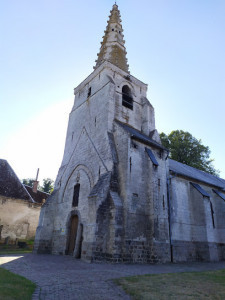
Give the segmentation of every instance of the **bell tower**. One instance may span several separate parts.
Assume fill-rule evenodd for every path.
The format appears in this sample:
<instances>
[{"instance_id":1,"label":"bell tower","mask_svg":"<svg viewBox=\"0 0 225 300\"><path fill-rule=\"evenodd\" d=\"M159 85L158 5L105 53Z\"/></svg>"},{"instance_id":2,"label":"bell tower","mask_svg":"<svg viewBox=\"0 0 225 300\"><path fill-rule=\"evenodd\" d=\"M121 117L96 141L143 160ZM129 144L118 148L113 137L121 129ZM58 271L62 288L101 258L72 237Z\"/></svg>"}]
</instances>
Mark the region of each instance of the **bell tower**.
<instances>
[{"instance_id":1,"label":"bell tower","mask_svg":"<svg viewBox=\"0 0 225 300\"><path fill-rule=\"evenodd\" d=\"M69 254L82 259L90 261L106 260L113 262L145 262L168 261L170 256L168 221L167 195L166 188L167 152L162 146L155 126L154 109L146 97L147 85L130 74L126 55L126 51L122 25L118 7L115 3L112 8L93 72L74 89L75 98L69 120L63 160L56 179L54 192L44 205L42 209L35 241L35 252L42 253Z\"/></svg>"}]
</instances>

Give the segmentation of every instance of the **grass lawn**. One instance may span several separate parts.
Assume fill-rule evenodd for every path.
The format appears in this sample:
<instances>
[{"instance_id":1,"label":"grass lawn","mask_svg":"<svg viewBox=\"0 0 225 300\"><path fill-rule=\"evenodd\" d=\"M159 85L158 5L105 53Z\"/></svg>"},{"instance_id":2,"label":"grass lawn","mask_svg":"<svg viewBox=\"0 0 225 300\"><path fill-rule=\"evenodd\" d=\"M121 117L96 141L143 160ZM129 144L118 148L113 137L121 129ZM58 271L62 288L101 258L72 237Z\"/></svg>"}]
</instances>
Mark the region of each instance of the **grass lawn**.
<instances>
[{"instance_id":1,"label":"grass lawn","mask_svg":"<svg viewBox=\"0 0 225 300\"><path fill-rule=\"evenodd\" d=\"M9 300L30 300L34 291L36 287L36 285L30 281L21 276L14 274L9 271L2 268L0 268L0 299Z\"/></svg>"},{"instance_id":2,"label":"grass lawn","mask_svg":"<svg viewBox=\"0 0 225 300\"><path fill-rule=\"evenodd\" d=\"M18 246L10 244L9 245L1 244L0 245L0 255L17 254L31 253L32 252L34 240L24 240L26 243L27 244L25 248L19 248ZM23 241L22 239L21 241Z\"/></svg>"},{"instance_id":3,"label":"grass lawn","mask_svg":"<svg viewBox=\"0 0 225 300\"><path fill-rule=\"evenodd\" d=\"M32 250L30 249L23 249L19 248L17 249L0 249L0 256L2 255L17 254L32 253Z\"/></svg>"},{"instance_id":4,"label":"grass lawn","mask_svg":"<svg viewBox=\"0 0 225 300\"><path fill-rule=\"evenodd\" d=\"M190 299L225 300L225 269L222 270L216 271L181 273L176 273L153 275L148 275L128 277L116 279L115 278L114 282L122 287L132 298L136 300L153 299L166 299Z\"/></svg>"}]
</instances>

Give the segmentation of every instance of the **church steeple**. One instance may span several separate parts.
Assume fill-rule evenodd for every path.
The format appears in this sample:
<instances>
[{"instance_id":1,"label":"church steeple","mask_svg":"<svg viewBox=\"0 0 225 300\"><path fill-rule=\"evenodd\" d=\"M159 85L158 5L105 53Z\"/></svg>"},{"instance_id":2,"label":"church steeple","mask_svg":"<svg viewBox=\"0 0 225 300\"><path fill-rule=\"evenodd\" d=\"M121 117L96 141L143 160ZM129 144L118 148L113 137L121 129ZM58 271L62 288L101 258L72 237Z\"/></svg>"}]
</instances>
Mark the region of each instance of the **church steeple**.
<instances>
[{"instance_id":1,"label":"church steeple","mask_svg":"<svg viewBox=\"0 0 225 300\"><path fill-rule=\"evenodd\" d=\"M96 66L93 68L95 69L99 66L105 61L108 61L121 69L129 74L129 66L127 62L126 53L125 42L123 38L124 37L122 33L123 31L121 23L120 12L118 8L117 4L114 4L112 10L109 12L111 13L109 17L108 24L105 31L105 35L103 36L103 40L101 44L100 52L98 54L98 58L96 61Z\"/></svg>"}]
</instances>

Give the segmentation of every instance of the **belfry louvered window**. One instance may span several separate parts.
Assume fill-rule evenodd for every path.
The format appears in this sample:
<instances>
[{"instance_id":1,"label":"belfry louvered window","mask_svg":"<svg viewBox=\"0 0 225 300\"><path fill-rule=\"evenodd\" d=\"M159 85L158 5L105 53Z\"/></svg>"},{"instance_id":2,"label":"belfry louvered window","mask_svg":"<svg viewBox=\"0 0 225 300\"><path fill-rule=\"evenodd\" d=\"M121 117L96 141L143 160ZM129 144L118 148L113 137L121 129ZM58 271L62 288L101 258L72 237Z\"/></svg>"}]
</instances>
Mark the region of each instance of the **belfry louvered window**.
<instances>
[{"instance_id":1,"label":"belfry louvered window","mask_svg":"<svg viewBox=\"0 0 225 300\"><path fill-rule=\"evenodd\" d=\"M132 110L133 110L133 100L131 95L131 91L129 87L126 85L124 85L122 89L122 105Z\"/></svg>"},{"instance_id":2,"label":"belfry louvered window","mask_svg":"<svg viewBox=\"0 0 225 300\"><path fill-rule=\"evenodd\" d=\"M74 187L73 199L72 206L76 207L77 205L78 207L79 198L80 184L76 184Z\"/></svg>"}]
</instances>

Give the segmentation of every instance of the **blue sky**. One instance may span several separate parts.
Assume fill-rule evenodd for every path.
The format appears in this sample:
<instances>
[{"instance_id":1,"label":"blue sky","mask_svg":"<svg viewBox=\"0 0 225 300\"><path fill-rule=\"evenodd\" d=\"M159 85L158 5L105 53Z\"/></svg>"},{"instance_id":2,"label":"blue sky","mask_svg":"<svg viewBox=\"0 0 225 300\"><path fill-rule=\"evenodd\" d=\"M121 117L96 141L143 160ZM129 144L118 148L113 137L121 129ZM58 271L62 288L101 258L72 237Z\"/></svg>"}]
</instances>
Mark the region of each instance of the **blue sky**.
<instances>
[{"instance_id":1,"label":"blue sky","mask_svg":"<svg viewBox=\"0 0 225 300\"><path fill-rule=\"evenodd\" d=\"M34 177L39 166L40 170L40 179L48 177L55 179L63 154L68 117L73 101L73 89L91 73L98 53L110 10L114 2L107 0L85 1L67 0L63 1L51 0L28 1L2 0L0 12L0 134L0 157L8 160L20 178ZM155 108L156 126L159 132L168 133L173 130L180 129L188 131L210 148L215 167L221 171L220 177L225 178L225 160L224 156L225 142L224 132L225 128L225 41L224 37L225 27L225 1L213 0L145 1L119 0L118 3L121 14L131 74L149 85L148 98Z\"/></svg>"}]
</instances>

